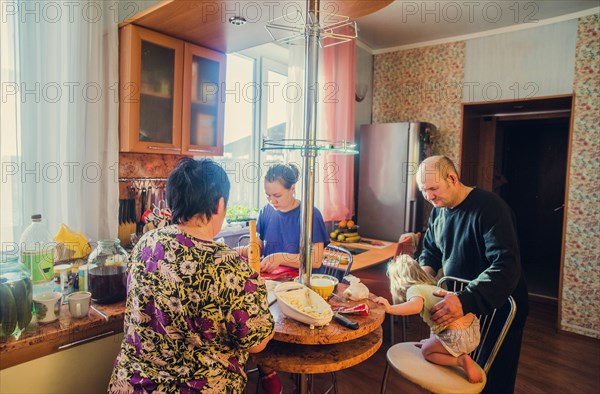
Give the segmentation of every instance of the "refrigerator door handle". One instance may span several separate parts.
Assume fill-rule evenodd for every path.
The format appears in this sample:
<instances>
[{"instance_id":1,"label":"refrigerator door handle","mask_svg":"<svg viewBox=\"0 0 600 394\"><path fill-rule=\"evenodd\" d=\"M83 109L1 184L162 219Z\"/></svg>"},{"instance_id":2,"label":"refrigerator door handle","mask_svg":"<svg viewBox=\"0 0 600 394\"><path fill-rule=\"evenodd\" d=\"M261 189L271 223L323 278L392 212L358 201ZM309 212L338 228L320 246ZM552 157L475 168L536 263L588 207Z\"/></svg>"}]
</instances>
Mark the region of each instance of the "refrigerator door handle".
<instances>
[{"instance_id":1,"label":"refrigerator door handle","mask_svg":"<svg viewBox=\"0 0 600 394\"><path fill-rule=\"evenodd\" d=\"M410 232L415 230L415 212L416 200L410 200L409 205L409 211L407 216L407 220L405 224L405 230L406 232Z\"/></svg>"}]
</instances>

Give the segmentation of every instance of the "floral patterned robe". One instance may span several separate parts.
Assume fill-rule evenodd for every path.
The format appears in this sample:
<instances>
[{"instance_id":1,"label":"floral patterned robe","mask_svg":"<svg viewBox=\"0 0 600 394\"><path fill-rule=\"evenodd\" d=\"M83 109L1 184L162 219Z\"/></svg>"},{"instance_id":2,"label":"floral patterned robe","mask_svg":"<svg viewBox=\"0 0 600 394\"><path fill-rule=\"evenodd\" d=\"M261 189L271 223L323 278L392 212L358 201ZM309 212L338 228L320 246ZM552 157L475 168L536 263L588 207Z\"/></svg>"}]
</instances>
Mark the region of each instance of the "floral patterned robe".
<instances>
[{"instance_id":1,"label":"floral patterned robe","mask_svg":"<svg viewBox=\"0 0 600 394\"><path fill-rule=\"evenodd\" d=\"M247 378L244 370L248 355L246 349L258 345L272 332L274 325L267 303L267 292L263 279L226 244L203 241L181 231L175 225L147 232L134 248L128 274L128 291L124 327L125 334L109 385L109 393L239 393L244 391Z\"/></svg>"}]
</instances>

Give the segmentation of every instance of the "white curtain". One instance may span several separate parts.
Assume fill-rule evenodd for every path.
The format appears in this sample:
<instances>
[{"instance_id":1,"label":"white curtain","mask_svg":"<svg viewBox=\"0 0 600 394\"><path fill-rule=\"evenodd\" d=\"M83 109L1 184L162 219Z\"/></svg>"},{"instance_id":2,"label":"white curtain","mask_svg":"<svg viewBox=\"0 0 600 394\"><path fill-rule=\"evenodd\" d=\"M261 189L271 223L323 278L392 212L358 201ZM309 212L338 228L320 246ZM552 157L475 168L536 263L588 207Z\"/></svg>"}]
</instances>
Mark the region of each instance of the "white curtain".
<instances>
[{"instance_id":1,"label":"white curtain","mask_svg":"<svg viewBox=\"0 0 600 394\"><path fill-rule=\"evenodd\" d=\"M118 213L118 17L113 2L97 1L70 2L20 1L3 5L1 54L2 66L1 156L2 160L2 243L17 242L23 230L30 222L30 216L35 213L42 214L45 225L52 234L56 233L61 222L85 234L93 241L105 238L116 238Z\"/></svg>"}]
</instances>

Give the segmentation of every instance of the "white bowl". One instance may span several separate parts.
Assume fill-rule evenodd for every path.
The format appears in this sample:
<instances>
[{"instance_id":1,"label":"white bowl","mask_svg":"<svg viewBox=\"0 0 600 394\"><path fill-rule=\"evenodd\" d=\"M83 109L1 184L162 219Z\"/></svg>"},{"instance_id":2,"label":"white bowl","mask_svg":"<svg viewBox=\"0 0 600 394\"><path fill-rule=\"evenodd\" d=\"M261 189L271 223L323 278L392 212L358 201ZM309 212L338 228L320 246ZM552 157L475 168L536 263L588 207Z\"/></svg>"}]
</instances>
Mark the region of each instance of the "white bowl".
<instances>
[{"instance_id":1,"label":"white bowl","mask_svg":"<svg viewBox=\"0 0 600 394\"><path fill-rule=\"evenodd\" d=\"M327 324L332 320L333 314L330 306L319 294L300 283L290 282L285 282L278 286L275 290L280 309L285 316L309 325L318 326L322 326Z\"/></svg>"}]
</instances>

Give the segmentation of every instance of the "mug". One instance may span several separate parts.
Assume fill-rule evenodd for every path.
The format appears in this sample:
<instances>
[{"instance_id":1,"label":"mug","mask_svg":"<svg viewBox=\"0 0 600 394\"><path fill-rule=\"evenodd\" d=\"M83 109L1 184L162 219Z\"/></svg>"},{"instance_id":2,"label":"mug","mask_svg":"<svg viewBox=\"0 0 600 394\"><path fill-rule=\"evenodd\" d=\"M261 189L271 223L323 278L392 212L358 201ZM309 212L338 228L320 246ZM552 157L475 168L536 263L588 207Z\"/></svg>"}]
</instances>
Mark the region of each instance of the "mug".
<instances>
[{"instance_id":1,"label":"mug","mask_svg":"<svg viewBox=\"0 0 600 394\"><path fill-rule=\"evenodd\" d=\"M79 318L86 317L88 314L90 306L91 293L87 291L80 291L69 294L68 299L69 311L71 315L75 318Z\"/></svg>"},{"instance_id":2,"label":"mug","mask_svg":"<svg viewBox=\"0 0 600 394\"><path fill-rule=\"evenodd\" d=\"M33 299L35 307L37 321L40 323L48 323L57 320L60 314L60 309L62 298L62 292L44 292L33 296Z\"/></svg>"}]
</instances>

